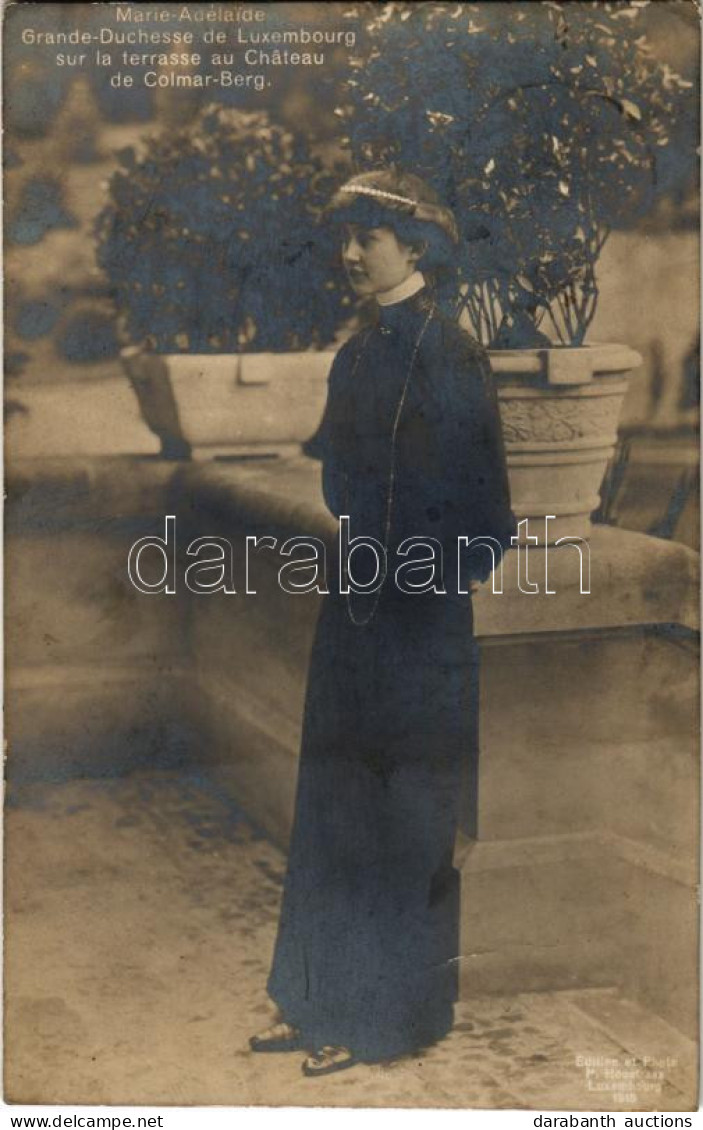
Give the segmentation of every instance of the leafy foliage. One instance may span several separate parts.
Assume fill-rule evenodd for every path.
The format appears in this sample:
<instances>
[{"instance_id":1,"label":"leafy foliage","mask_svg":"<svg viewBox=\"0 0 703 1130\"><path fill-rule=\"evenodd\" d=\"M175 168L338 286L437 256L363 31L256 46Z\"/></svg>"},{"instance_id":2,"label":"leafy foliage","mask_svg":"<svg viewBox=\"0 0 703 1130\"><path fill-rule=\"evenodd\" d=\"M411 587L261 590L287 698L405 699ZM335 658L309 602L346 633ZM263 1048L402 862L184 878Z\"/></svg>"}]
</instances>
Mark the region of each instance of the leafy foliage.
<instances>
[{"instance_id":1,"label":"leafy foliage","mask_svg":"<svg viewBox=\"0 0 703 1130\"><path fill-rule=\"evenodd\" d=\"M311 154L304 140L270 121L267 113L250 113L215 105L204 108L186 127L148 138L139 156L132 147L119 153L121 166L109 182L109 202L97 220L98 260L111 280L129 339L145 343L158 352L225 352L297 349L328 344L352 308L330 266L340 256L336 241L328 226L316 222L338 178Z\"/></svg>"},{"instance_id":2,"label":"leafy foliage","mask_svg":"<svg viewBox=\"0 0 703 1130\"><path fill-rule=\"evenodd\" d=\"M697 131L691 85L655 56L640 25L648 0L510 3L433 3L360 4L354 14L366 16L366 54L352 59L338 116L346 123L347 143L359 167L396 163L428 179L455 211L461 231L462 305L480 339L490 345L530 346L546 342L545 328L561 344L581 344L598 302L595 266L610 229L646 213L660 195L669 191L692 169Z\"/></svg>"}]
</instances>

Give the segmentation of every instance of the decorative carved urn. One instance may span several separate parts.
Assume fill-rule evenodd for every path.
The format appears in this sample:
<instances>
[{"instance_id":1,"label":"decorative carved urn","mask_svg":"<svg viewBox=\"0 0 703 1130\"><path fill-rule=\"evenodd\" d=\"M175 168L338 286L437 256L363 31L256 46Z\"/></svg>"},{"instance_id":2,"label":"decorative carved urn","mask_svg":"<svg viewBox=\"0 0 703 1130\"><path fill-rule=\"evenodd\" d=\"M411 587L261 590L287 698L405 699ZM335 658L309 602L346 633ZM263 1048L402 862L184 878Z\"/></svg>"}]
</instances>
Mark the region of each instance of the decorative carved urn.
<instances>
[{"instance_id":1,"label":"decorative carved urn","mask_svg":"<svg viewBox=\"0 0 703 1130\"><path fill-rule=\"evenodd\" d=\"M599 505L599 490L616 441L618 421L628 382L627 374L641 363L641 357L629 347L615 344L600 344L575 348L531 349L490 351L490 361L496 378L511 489L512 504L518 520L529 519L527 530L542 542L552 544L562 537L588 537L591 529L590 515ZM545 527L545 517L553 518Z\"/></svg>"}]
</instances>

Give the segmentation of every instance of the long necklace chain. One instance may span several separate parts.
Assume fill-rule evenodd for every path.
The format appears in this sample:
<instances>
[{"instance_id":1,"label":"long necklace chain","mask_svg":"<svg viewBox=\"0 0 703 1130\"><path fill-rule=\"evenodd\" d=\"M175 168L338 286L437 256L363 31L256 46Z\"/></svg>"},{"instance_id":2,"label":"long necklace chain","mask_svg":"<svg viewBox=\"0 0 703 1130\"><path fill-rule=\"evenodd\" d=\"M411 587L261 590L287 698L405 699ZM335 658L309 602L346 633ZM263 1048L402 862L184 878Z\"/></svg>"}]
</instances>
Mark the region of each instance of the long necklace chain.
<instances>
[{"instance_id":1,"label":"long necklace chain","mask_svg":"<svg viewBox=\"0 0 703 1130\"><path fill-rule=\"evenodd\" d=\"M406 376L395 413L390 442L390 465L383 540L384 560L387 560L390 536L396 472L396 456L397 434L411 379L420 345L430 322L436 312L436 307L432 305L415 341ZM381 595L383 579L374 593L374 600L369 614L364 618L359 618L355 615L352 605L352 593L346 592L346 599L348 615L353 624L360 627L368 625L376 614ZM353 384L356 373L372 332L368 331L356 356L349 383ZM346 495L348 504L349 484L349 476L347 472L346 479ZM349 575L345 573L347 580Z\"/></svg>"}]
</instances>

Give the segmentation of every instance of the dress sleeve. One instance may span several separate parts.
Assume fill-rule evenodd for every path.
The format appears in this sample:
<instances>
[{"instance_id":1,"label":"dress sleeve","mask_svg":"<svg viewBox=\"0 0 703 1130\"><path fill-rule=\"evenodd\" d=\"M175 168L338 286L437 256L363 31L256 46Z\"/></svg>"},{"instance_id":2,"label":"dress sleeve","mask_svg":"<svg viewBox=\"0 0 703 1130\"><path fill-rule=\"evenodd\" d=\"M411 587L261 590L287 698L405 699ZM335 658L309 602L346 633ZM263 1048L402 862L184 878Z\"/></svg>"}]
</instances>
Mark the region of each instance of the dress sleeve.
<instances>
[{"instance_id":1,"label":"dress sleeve","mask_svg":"<svg viewBox=\"0 0 703 1130\"><path fill-rule=\"evenodd\" d=\"M349 369L349 348L347 343L336 354L329 373L327 385L327 398L321 421L315 432L302 446L303 453L322 462L322 484L324 500L331 513L337 518L343 512L346 489L347 463L346 455L349 438L348 385Z\"/></svg>"},{"instance_id":2,"label":"dress sleeve","mask_svg":"<svg viewBox=\"0 0 703 1130\"><path fill-rule=\"evenodd\" d=\"M439 383L441 407L440 420L440 442L442 537L454 547L458 538L490 539L496 554L496 564L510 545L517 526L511 507L506 461L496 389L487 354L470 336L458 329L445 343ZM475 550L463 551L461 559L465 566L466 579L484 581L491 574L493 561L489 550L477 544Z\"/></svg>"}]
</instances>

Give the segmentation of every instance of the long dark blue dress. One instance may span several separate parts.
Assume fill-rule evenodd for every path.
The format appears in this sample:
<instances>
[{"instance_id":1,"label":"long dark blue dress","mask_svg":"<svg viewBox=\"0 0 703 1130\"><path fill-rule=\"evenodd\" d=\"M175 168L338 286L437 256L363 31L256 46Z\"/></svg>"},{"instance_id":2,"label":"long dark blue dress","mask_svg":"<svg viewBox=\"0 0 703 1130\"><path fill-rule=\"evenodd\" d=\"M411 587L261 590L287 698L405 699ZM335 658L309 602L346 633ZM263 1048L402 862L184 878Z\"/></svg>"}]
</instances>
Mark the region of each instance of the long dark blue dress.
<instances>
[{"instance_id":1,"label":"long dark blue dress","mask_svg":"<svg viewBox=\"0 0 703 1130\"><path fill-rule=\"evenodd\" d=\"M310 663L295 814L278 936L268 988L286 1020L301 1028L308 1046L346 1045L362 1060L376 1061L419 1049L441 1038L452 1026L458 974L459 883L452 859L463 771L477 745L478 667L470 596L458 591L491 572L490 554L480 549L462 565L462 586L458 586L456 538L491 537L505 548L514 530L497 406L486 355L471 337L439 312L425 290L396 305L381 308L377 325L355 336L339 351L330 374L327 408L309 452L322 458L325 500L335 516L349 515L351 536L370 534L386 546L388 494L392 488L388 578L379 596L354 594L350 604L334 585L323 601ZM404 593L394 584L395 548L406 538L431 537L444 551L444 593ZM359 550L354 559L354 578L364 580L372 557ZM393 429L404 388L405 396L393 444ZM427 570L410 578L419 582L429 577Z\"/></svg>"}]
</instances>

